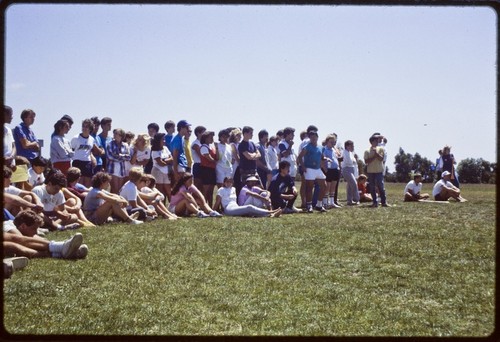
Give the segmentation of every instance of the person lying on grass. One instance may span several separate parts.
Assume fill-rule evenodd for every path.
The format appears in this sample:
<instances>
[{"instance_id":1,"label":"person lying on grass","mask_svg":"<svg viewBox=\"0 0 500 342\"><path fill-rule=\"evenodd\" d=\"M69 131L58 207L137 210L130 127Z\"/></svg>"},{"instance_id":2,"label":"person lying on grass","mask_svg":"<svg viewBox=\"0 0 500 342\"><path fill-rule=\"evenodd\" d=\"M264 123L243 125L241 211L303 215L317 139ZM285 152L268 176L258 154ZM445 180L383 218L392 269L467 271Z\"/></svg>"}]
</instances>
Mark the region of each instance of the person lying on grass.
<instances>
[{"instance_id":1,"label":"person lying on grass","mask_svg":"<svg viewBox=\"0 0 500 342\"><path fill-rule=\"evenodd\" d=\"M421 179L422 181L422 176L420 173L416 173L413 180L407 183L407 184L404 191L404 201L407 202L426 200L430 198L429 194L425 193L421 194L422 184Z\"/></svg>"},{"instance_id":2,"label":"person lying on grass","mask_svg":"<svg viewBox=\"0 0 500 342\"><path fill-rule=\"evenodd\" d=\"M249 176L246 180L245 185L241 190L238 199L238 203L240 206L249 205L253 205L260 208L265 208L269 210L272 208L271 205L270 192L265 190L259 186L261 181L255 176Z\"/></svg>"},{"instance_id":3,"label":"person lying on grass","mask_svg":"<svg viewBox=\"0 0 500 342\"><path fill-rule=\"evenodd\" d=\"M436 182L433 188L433 192L432 193L436 201L448 201L449 198L452 198L459 202L463 202L468 201L461 196L460 189L455 186L451 182L451 173L448 171L444 171L440 180Z\"/></svg>"},{"instance_id":4,"label":"person lying on grass","mask_svg":"<svg viewBox=\"0 0 500 342\"><path fill-rule=\"evenodd\" d=\"M142 168L138 167L132 167L129 173L129 179L123 186L120 190L119 195L126 199L128 201L128 205L126 207L127 212L130 216L136 212L139 212L138 220L148 221L152 220L158 216L156 212L154 207L150 204L149 207L139 195L138 187L142 177L144 173Z\"/></svg>"},{"instance_id":5,"label":"person lying on grass","mask_svg":"<svg viewBox=\"0 0 500 342\"><path fill-rule=\"evenodd\" d=\"M17 215L14 221L16 228L4 228L3 235L3 257L22 256L30 258L39 258L46 257L70 259L76 259L85 258L88 253L88 245L82 244L83 238L82 233L77 233L71 238L64 241L52 241L36 236L25 236L20 232L36 232L39 227L43 223L43 219L39 216L35 214L29 214L28 210Z\"/></svg>"},{"instance_id":6,"label":"person lying on grass","mask_svg":"<svg viewBox=\"0 0 500 342\"><path fill-rule=\"evenodd\" d=\"M201 193L193 183L193 177L191 173L185 172L177 182L172 191L172 195L169 207L169 211L176 214L178 216L188 216L195 213L198 218L214 217L219 217L223 216L210 207Z\"/></svg>"},{"instance_id":7,"label":"person lying on grass","mask_svg":"<svg viewBox=\"0 0 500 342\"><path fill-rule=\"evenodd\" d=\"M53 231L57 230L74 229L78 228L82 225L79 221L77 214L69 213L64 206L66 201L62 189L67 186L66 178L59 170L51 170L47 176L45 182L45 184L34 187L32 191L35 195L37 195L44 206L43 214L44 222L43 226Z\"/></svg>"},{"instance_id":8,"label":"person lying on grass","mask_svg":"<svg viewBox=\"0 0 500 342\"><path fill-rule=\"evenodd\" d=\"M129 203L126 199L118 195L108 191L112 177L108 174L104 172L97 172L92 179L92 187L84 203L83 207L84 213L89 220L95 224L100 225L113 221L113 216L127 223L134 224L141 224L144 222L137 220L140 213L138 211L130 216L125 208Z\"/></svg>"},{"instance_id":9,"label":"person lying on grass","mask_svg":"<svg viewBox=\"0 0 500 342\"><path fill-rule=\"evenodd\" d=\"M166 219L175 220L179 217L169 211L165 205L165 196L155 187L156 183L155 177L150 174L144 174L141 178L139 185L139 195L144 201L148 205L152 205L155 209L157 213Z\"/></svg>"},{"instance_id":10,"label":"person lying on grass","mask_svg":"<svg viewBox=\"0 0 500 342\"><path fill-rule=\"evenodd\" d=\"M3 174L4 178L4 195L9 194L8 199L10 200L6 201L4 199L4 208L9 210L14 216L21 211L30 208L34 206L42 210L43 205L37 196L32 192L27 190L23 190L12 185L11 184L12 171L8 166L4 166Z\"/></svg>"},{"instance_id":11,"label":"person lying on grass","mask_svg":"<svg viewBox=\"0 0 500 342\"><path fill-rule=\"evenodd\" d=\"M236 191L233 185L233 177L224 177L223 187L219 188L217 192L216 199L214 206L215 209L222 207L224 214L228 216L242 216L273 217L279 217L282 211L280 207L276 210L268 210L260 208L250 204L242 206L238 205L237 200Z\"/></svg>"}]
</instances>

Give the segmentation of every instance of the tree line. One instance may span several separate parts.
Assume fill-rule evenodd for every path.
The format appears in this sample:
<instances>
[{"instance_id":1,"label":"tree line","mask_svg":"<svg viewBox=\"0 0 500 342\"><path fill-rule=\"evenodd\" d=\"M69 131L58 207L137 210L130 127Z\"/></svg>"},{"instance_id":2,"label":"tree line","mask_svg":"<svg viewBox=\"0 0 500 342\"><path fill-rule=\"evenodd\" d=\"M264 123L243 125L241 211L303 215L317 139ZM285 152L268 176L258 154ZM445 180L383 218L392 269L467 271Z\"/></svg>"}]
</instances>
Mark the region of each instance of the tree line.
<instances>
[{"instance_id":1,"label":"tree line","mask_svg":"<svg viewBox=\"0 0 500 342\"><path fill-rule=\"evenodd\" d=\"M391 182L407 182L412 179L414 173L420 173L424 182L433 182L437 180L436 164L426 158L421 156L418 152L414 154L406 153L400 146L399 152L395 157L394 166L395 164L395 173L386 173L386 181ZM496 184L496 174L497 164L485 160L481 158L466 158L456 165L460 183L479 183Z\"/></svg>"}]
</instances>

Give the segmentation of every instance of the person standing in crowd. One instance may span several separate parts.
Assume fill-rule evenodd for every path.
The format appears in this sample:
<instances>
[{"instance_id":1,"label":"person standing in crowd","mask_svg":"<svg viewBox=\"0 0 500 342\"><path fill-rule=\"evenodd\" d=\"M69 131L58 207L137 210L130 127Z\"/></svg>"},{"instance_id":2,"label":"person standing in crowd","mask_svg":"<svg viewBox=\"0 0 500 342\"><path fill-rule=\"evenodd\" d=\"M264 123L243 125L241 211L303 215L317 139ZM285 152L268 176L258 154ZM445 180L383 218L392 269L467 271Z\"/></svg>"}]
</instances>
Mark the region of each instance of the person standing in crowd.
<instances>
[{"instance_id":1,"label":"person standing in crowd","mask_svg":"<svg viewBox=\"0 0 500 342\"><path fill-rule=\"evenodd\" d=\"M336 141L335 136L330 133L326 138L323 144L323 156L326 161L326 166L324 170L326 177L326 187L325 196L327 204L327 208L340 208L335 202L336 189L337 183L340 178L340 174L338 158L340 157L340 153L336 149L334 145Z\"/></svg>"},{"instance_id":2,"label":"person standing in crowd","mask_svg":"<svg viewBox=\"0 0 500 342\"><path fill-rule=\"evenodd\" d=\"M371 207L378 207L377 196L377 187L381 198L381 203L383 207L388 207L385 190L383 173L384 169L383 161L384 159L384 149L378 145L378 136L372 136L369 140L371 146L364 154L364 158L367 168L367 173L369 185L373 203Z\"/></svg>"},{"instance_id":3,"label":"person standing in crowd","mask_svg":"<svg viewBox=\"0 0 500 342\"><path fill-rule=\"evenodd\" d=\"M94 139L90 134L93 129L93 123L89 118L82 121L82 132L71 140L71 147L74 152L72 166L79 168L82 175L81 179L83 186L90 187L94 167L96 163L95 158L92 153L93 148L98 149Z\"/></svg>"},{"instance_id":4,"label":"person standing in crowd","mask_svg":"<svg viewBox=\"0 0 500 342\"><path fill-rule=\"evenodd\" d=\"M295 180L297 172L297 163L295 153L293 148L294 140L293 142L295 129L290 127L288 127L283 130L283 139L278 145L280 152L280 160L285 160L289 162L290 166L290 176Z\"/></svg>"},{"instance_id":5,"label":"person standing in crowd","mask_svg":"<svg viewBox=\"0 0 500 342\"><path fill-rule=\"evenodd\" d=\"M139 133L132 143L130 147L131 158L130 162L132 167L139 167L143 169L148 162L151 157L151 149L150 138L148 134L144 133Z\"/></svg>"},{"instance_id":6,"label":"person standing in crowd","mask_svg":"<svg viewBox=\"0 0 500 342\"><path fill-rule=\"evenodd\" d=\"M31 164L31 160L39 156L40 156L41 148L35 135L31 128L35 121L36 114L33 110L29 109L24 109L21 114L21 118L22 122L17 126L15 127L13 132L16 150L18 156L25 157Z\"/></svg>"},{"instance_id":7,"label":"person standing in crowd","mask_svg":"<svg viewBox=\"0 0 500 342\"><path fill-rule=\"evenodd\" d=\"M98 131L101 124L101 120L96 116L95 116L90 119L94 125L94 129L92 130L91 135L95 139L95 144L97 148L92 150L92 154L93 154L96 161L96 164L93 170L93 175L103 170L103 158L106 154L106 146L102 144L102 141L97 134Z\"/></svg>"},{"instance_id":8,"label":"person standing in crowd","mask_svg":"<svg viewBox=\"0 0 500 342\"><path fill-rule=\"evenodd\" d=\"M153 161L153 167L151 171L151 175L155 178L158 189L170 202L171 196L171 185L172 181L169 175L170 166L172 165L173 161L172 155L168 148L164 146L165 140L164 138L165 134L163 133L156 133L152 141L151 153L151 157Z\"/></svg>"},{"instance_id":9,"label":"person standing in crowd","mask_svg":"<svg viewBox=\"0 0 500 342\"><path fill-rule=\"evenodd\" d=\"M323 159L322 147L318 145L318 133L312 130L308 132L309 142L302 150L297 159L299 165L303 165L304 177L306 185L306 203L307 213L313 213L313 208L312 201L313 195L314 183L317 182L320 188L318 198L315 209L321 212L326 212L325 204L326 177L321 168Z\"/></svg>"},{"instance_id":10,"label":"person standing in crowd","mask_svg":"<svg viewBox=\"0 0 500 342\"><path fill-rule=\"evenodd\" d=\"M200 161L200 169L202 182L203 186L201 190L209 206L213 206L213 193L216 182L216 175L217 153L214 143L214 131L206 131L201 135L200 142L201 143L200 152L201 156Z\"/></svg>"},{"instance_id":11,"label":"person standing in crowd","mask_svg":"<svg viewBox=\"0 0 500 342\"><path fill-rule=\"evenodd\" d=\"M165 145L171 152L171 142L174 136L175 128L175 122L171 120L169 120L164 124L165 132L166 130L165 141Z\"/></svg>"},{"instance_id":12,"label":"person standing in crowd","mask_svg":"<svg viewBox=\"0 0 500 342\"><path fill-rule=\"evenodd\" d=\"M278 175L279 171L279 166L278 145L278 141L276 136L271 136L268 143L267 148L267 153L269 160L269 165L271 169L271 172L272 176Z\"/></svg>"},{"instance_id":13,"label":"person standing in crowd","mask_svg":"<svg viewBox=\"0 0 500 342\"><path fill-rule=\"evenodd\" d=\"M227 129L230 131L229 142L231 146L233 158L234 159L233 166L233 180L234 186L236 190L237 196L241 190L243 183L241 182L240 169L239 165L240 161L238 147L242 137L242 131L238 128Z\"/></svg>"},{"instance_id":14,"label":"person standing in crowd","mask_svg":"<svg viewBox=\"0 0 500 342\"><path fill-rule=\"evenodd\" d=\"M149 138L150 136L151 142L154 137L159 131L159 125L156 123L149 123L147 127ZM153 166L153 161L151 157L150 159L144 168L144 173L149 174L151 174Z\"/></svg>"},{"instance_id":15,"label":"person standing in crowd","mask_svg":"<svg viewBox=\"0 0 500 342\"><path fill-rule=\"evenodd\" d=\"M360 200L359 195L357 188L357 181L355 175L355 169L357 166L354 156L354 144L352 140L348 140L344 142L343 160L341 165L342 175L346 183L347 206L350 206L354 205L358 205Z\"/></svg>"},{"instance_id":16,"label":"person standing in crowd","mask_svg":"<svg viewBox=\"0 0 500 342\"><path fill-rule=\"evenodd\" d=\"M178 134L173 138L171 143L172 151L171 151L173 159L173 173L174 177L173 181L174 183L183 176L183 175L187 170L188 165L186 155L185 156L184 144L185 140L184 139L188 134L191 124L184 120L180 120L177 124L177 128Z\"/></svg>"},{"instance_id":17,"label":"person standing in crowd","mask_svg":"<svg viewBox=\"0 0 500 342\"><path fill-rule=\"evenodd\" d=\"M50 157L52 164L53 168L60 170L64 174L66 174L68 169L71 167L71 161L74 155L74 152L72 148L69 140L64 137L69 132L70 126L68 121L64 120L58 120L54 125L54 131L52 135L50 147Z\"/></svg>"},{"instance_id":18,"label":"person standing in crowd","mask_svg":"<svg viewBox=\"0 0 500 342\"><path fill-rule=\"evenodd\" d=\"M190 138L192 134L192 129L193 128L189 127L186 135L184 138L184 151L186 158L187 162L187 166L186 171L191 173L192 171L193 159L191 147Z\"/></svg>"},{"instance_id":19,"label":"person standing in crowd","mask_svg":"<svg viewBox=\"0 0 500 342\"><path fill-rule=\"evenodd\" d=\"M100 156L102 159L102 170L107 170L107 146L111 141L113 137L109 133L112 128L112 119L108 117L103 117L100 122L101 128L102 129L101 133L97 135L96 140L96 146L101 149L99 151L104 152Z\"/></svg>"},{"instance_id":20,"label":"person standing in crowd","mask_svg":"<svg viewBox=\"0 0 500 342\"><path fill-rule=\"evenodd\" d=\"M441 148L438 152L439 156L436 160L436 166L437 180L439 180L441 179L441 175L443 171L443 158L442 160L443 151Z\"/></svg>"},{"instance_id":21,"label":"person standing in crowd","mask_svg":"<svg viewBox=\"0 0 500 342\"><path fill-rule=\"evenodd\" d=\"M127 144L124 142L125 132L123 129L118 128L113 130L113 139L107 146L107 172L112 176L111 185L111 192L117 193L126 181L126 177L128 176L125 162L131 159L130 151Z\"/></svg>"},{"instance_id":22,"label":"person standing in crowd","mask_svg":"<svg viewBox=\"0 0 500 342\"><path fill-rule=\"evenodd\" d=\"M251 176L256 176L258 179L262 188L262 183L258 175L257 170L257 165L256 160L260 158L260 154L255 145L251 140L253 136L253 127L246 126L242 128L243 138L238 147L238 150L240 162L240 177L242 184L246 182L247 178Z\"/></svg>"},{"instance_id":23,"label":"person standing in crowd","mask_svg":"<svg viewBox=\"0 0 500 342\"><path fill-rule=\"evenodd\" d=\"M233 167L234 159L232 153L231 145L228 144L229 134L228 129L224 129L218 132L219 143L216 144L217 161L216 168L216 182L219 189L224 186L224 180L227 176L232 179L233 175Z\"/></svg>"},{"instance_id":24,"label":"person standing in crowd","mask_svg":"<svg viewBox=\"0 0 500 342\"><path fill-rule=\"evenodd\" d=\"M196 138L191 145L193 164L192 169L193 181L195 185L198 189L202 189L203 185L201 177L200 167L201 159L201 154L200 152L201 144L200 142L201 136L207 129L203 126L197 126L194 131Z\"/></svg>"},{"instance_id":25,"label":"person standing in crowd","mask_svg":"<svg viewBox=\"0 0 500 342\"><path fill-rule=\"evenodd\" d=\"M448 171L451 175L451 179L450 177L451 182L455 187L460 188L460 184L458 179L458 175L455 168L456 162L455 158L453 154L451 154L451 147L446 145L443 149L442 159L443 167L442 166L443 171Z\"/></svg>"},{"instance_id":26,"label":"person standing in crowd","mask_svg":"<svg viewBox=\"0 0 500 342\"><path fill-rule=\"evenodd\" d=\"M13 117L13 113L12 108L8 106L4 106L4 128L3 143L3 147L4 165L14 168L15 166L16 146L13 134L11 129L8 125L12 122Z\"/></svg>"},{"instance_id":27,"label":"person standing in crowd","mask_svg":"<svg viewBox=\"0 0 500 342\"><path fill-rule=\"evenodd\" d=\"M269 135L267 131L263 129L263 130L259 131L258 136L259 142L256 146L260 154L260 158L256 160L257 167L257 171L262 182L263 188L268 189L270 181L272 177L271 169L269 163L269 158L267 153L267 149L266 147L269 139Z\"/></svg>"}]
</instances>

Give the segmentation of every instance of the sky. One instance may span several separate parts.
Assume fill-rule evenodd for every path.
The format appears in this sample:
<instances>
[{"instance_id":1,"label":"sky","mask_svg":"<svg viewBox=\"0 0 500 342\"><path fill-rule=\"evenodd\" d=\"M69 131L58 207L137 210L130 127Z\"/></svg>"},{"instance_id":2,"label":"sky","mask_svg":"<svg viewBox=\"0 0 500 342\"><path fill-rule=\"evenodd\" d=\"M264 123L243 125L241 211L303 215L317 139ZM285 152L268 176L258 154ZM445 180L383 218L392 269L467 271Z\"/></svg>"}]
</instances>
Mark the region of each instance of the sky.
<instances>
[{"instance_id":1,"label":"sky","mask_svg":"<svg viewBox=\"0 0 500 342\"><path fill-rule=\"evenodd\" d=\"M45 139L42 155L49 157L50 136L55 122L66 113L76 120L67 138L79 134L82 120L93 116L113 118L113 126L137 133L146 132L148 123L155 122L162 128L167 120L188 120L193 126L202 125L216 132L227 127L253 126L255 142L259 130L265 129L272 135L286 126L296 128L296 144L300 132L311 124L318 126L320 141L329 133L337 132L341 145L347 139L355 141L355 152L362 156L372 133L379 132L387 137L388 168L394 171L394 157L401 147L407 153L418 153L434 162L439 149L448 144L458 161L467 158L481 158L496 163L497 149L496 67L497 19L494 10L488 7L368 6L141 5L57 5L15 4L5 11L5 103L14 109L13 127L19 123L21 110L31 108L38 114L32 128L39 139Z\"/></svg>"}]
</instances>

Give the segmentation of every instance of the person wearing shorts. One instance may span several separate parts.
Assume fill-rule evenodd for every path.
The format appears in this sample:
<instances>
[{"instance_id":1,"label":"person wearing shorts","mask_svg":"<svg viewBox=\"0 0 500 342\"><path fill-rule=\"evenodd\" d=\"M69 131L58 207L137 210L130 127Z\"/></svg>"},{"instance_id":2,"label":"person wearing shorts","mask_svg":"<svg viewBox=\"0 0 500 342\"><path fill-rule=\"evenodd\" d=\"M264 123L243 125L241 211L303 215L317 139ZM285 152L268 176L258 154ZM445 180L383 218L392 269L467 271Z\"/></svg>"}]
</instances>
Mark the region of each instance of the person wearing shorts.
<instances>
[{"instance_id":1,"label":"person wearing shorts","mask_svg":"<svg viewBox=\"0 0 500 342\"><path fill-rule=\"evenodd\" d=\"M318 141L318 135L317 131L309 131L308 134L310 140L309 144L304 147L297 158L299 165L304 165L304 176L306 184L306 206L308 214L313 212L312 203L314 184L315 180L317 182L320 188L318 200L316 204L315 209L321 212L326 212L326 208L324 206L324 196L326 188L326 177L321 168L323 158L322 149L317 143Z\"/></svg>"},{"instance_id":2,"label":"person wearing shorts","mask_svg":"<svg viewBox=\"0 0 500 342\"><path fill-rule=\"evenodd\" d=\"M169 149L165 145L165 133L156 133L153 138L152 143L151 150L151 154L153 162L153 166L151 172L152 176L155 178L158 190L170 201L171 197L171 180L169 174L170 169L168 168L173 165L173 160L172 155Z\"/></svg>"},{"instance_id":3,"label":"person wearing shorts","mask_svg":"<svg viewBox=\"0 0 500 342\"><path fill-rule=\"evenodd\" d=\"M93 173L93 169L96 162L95 158L92 153L93 148L98 149L95 139L90 135L94 127L92 122L89 118L82 121L82 132L71 140L71 147L74 152L72 166L81 169L81 180L83 185L90 188L91 180Z\"/></svg>"}]
</instances>

